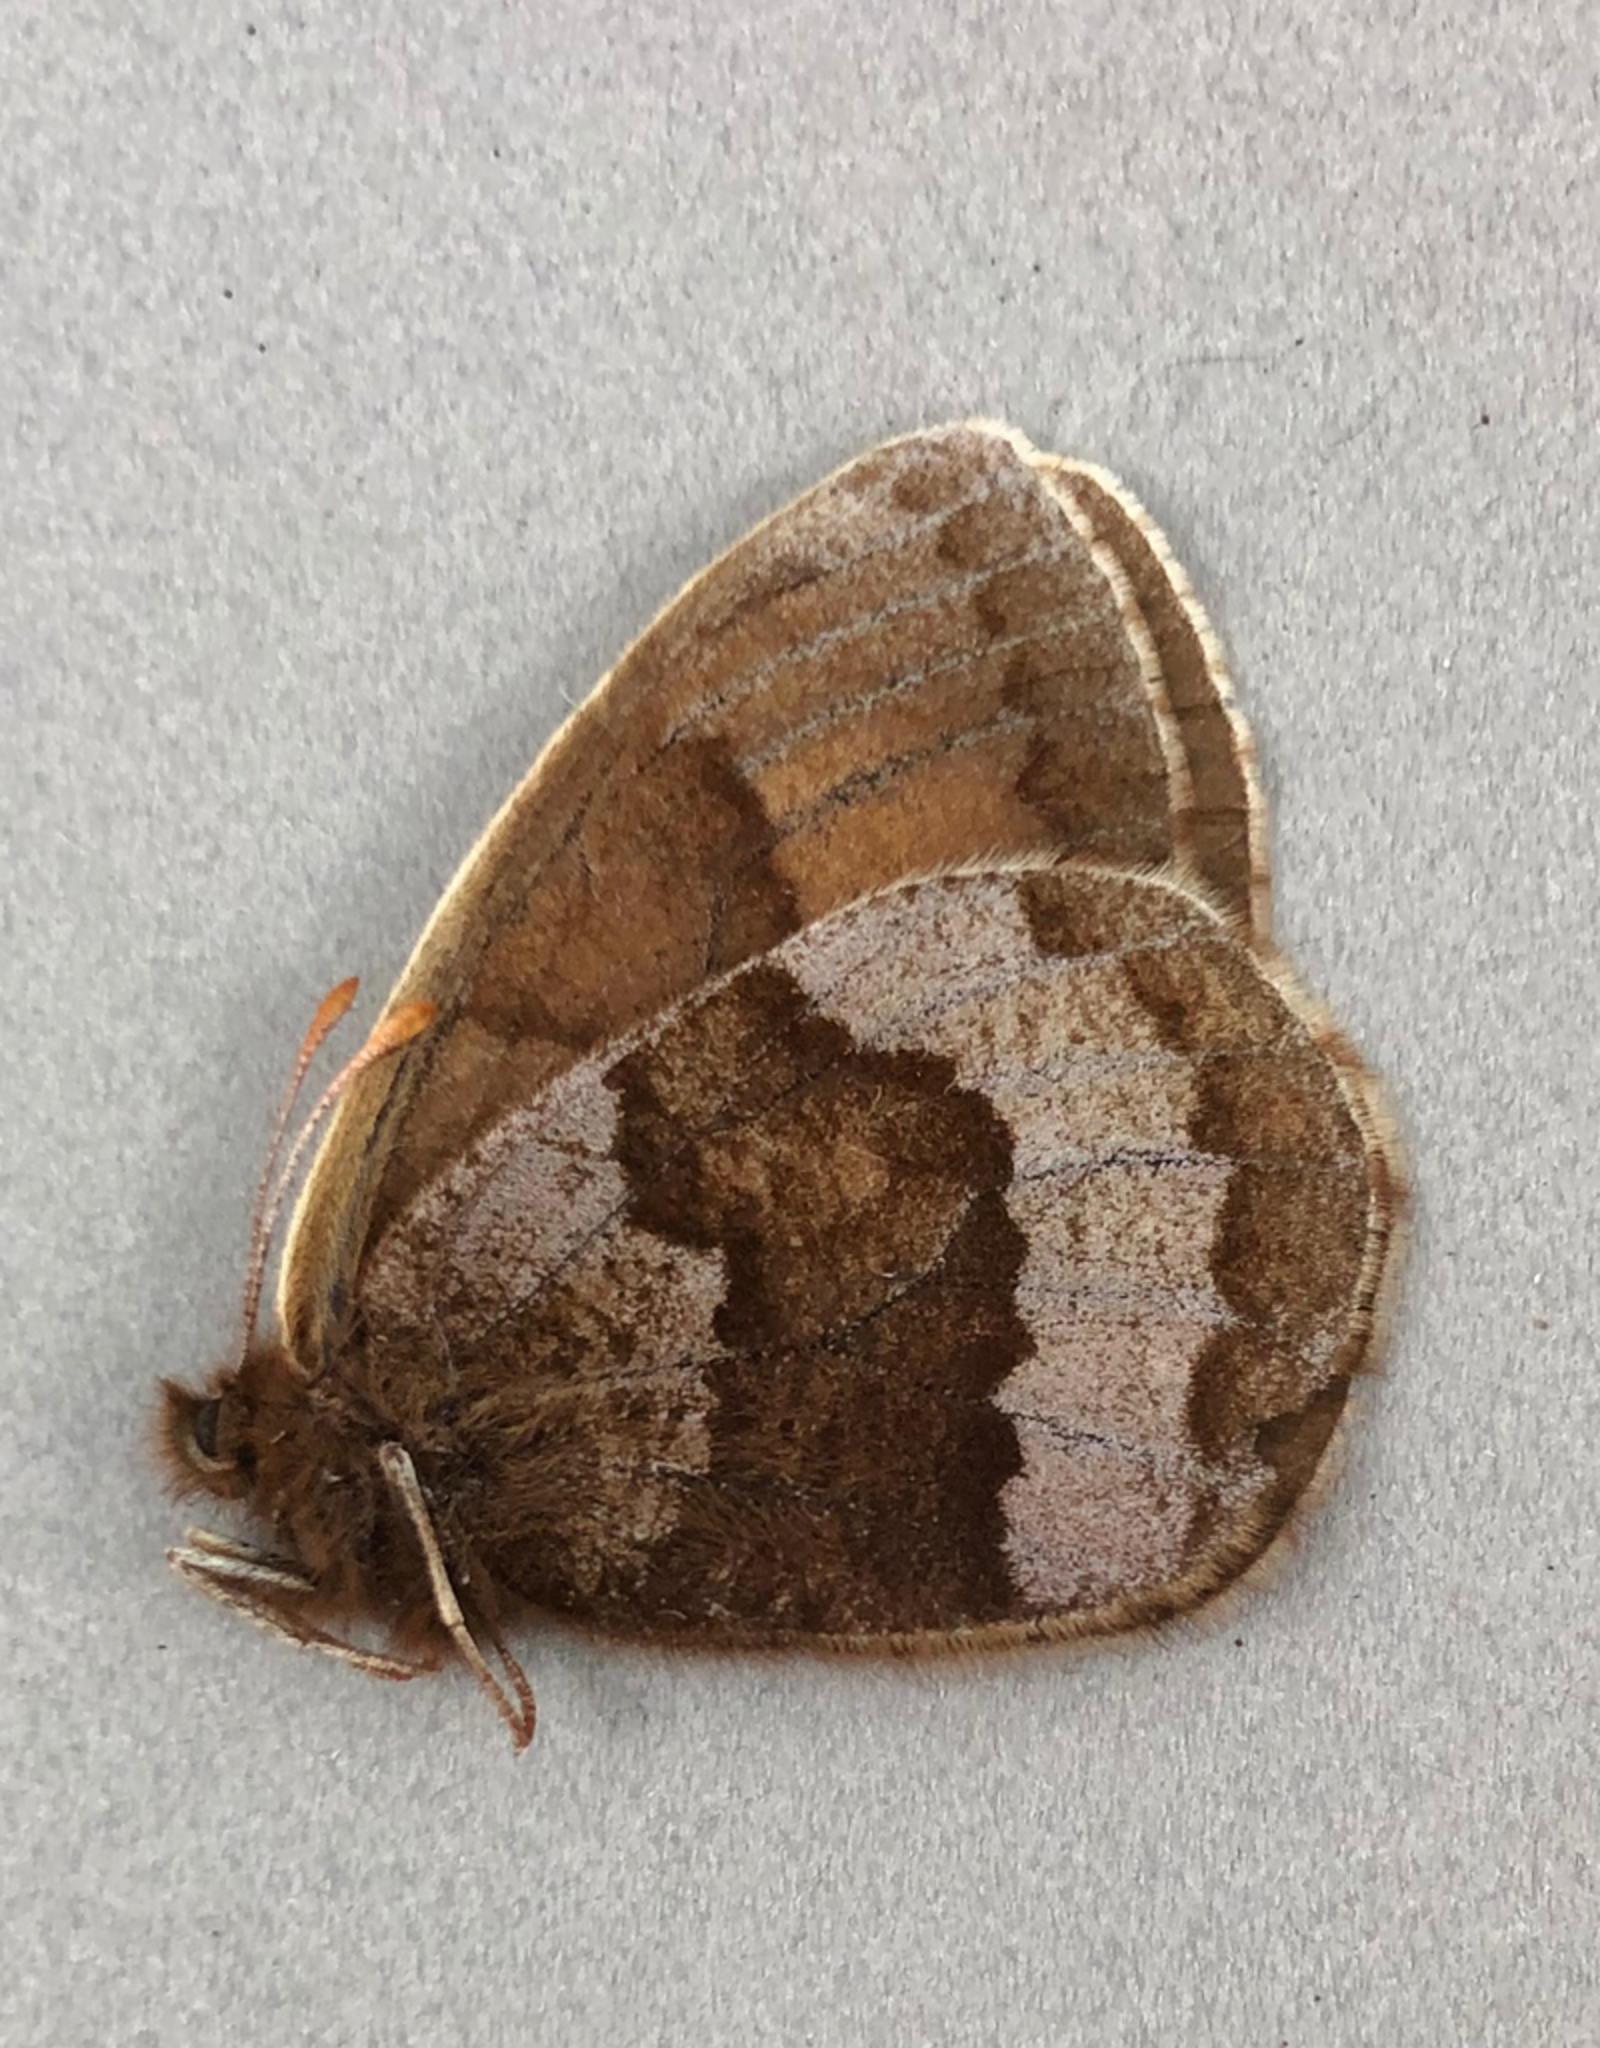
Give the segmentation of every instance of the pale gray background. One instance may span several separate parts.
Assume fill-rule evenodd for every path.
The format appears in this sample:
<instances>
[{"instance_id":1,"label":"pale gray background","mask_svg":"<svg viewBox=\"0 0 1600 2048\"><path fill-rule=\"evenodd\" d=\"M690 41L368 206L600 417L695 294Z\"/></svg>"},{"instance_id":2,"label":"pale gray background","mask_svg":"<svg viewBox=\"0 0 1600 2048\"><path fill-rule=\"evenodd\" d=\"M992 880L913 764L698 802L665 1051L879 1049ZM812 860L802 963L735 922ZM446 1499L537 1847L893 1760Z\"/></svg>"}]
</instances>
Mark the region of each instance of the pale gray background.
<instances>
[{"instance_id":1,"label":"pale gray background","mask_svg":"<svg viewBox=\"0 0 1600 2048\"><path fill-rule=\"evenodd\" d=\"M0 14L0 643L5 711L3 1729L0 2034L8 2044L588 2043L1592 2044L1597 2038L1596 1086L1597 68L1593 10L1577 4L927 5L866 6L179 0L51 7L14 0ZM184 1517L161 1498L141 1441L156 1373L198 1370L232 1333L248 1190L287 1056L320 989L359 969L375 1004L460 855L571 700L709 553L841 459L889 433L978 410L1121 471L1165 523L1225 634L1266 761L1285 942L1392 1087L1417 1163L1417 1236L1387 1377L1371 1389L1338 1491L1268 1590L1163 1641L965 1671L668 1659L527 1631L543 1728L520 1763L469 1681L386 1689L272 1643L171 1581L159 1559Z\"/></svg>"}]
</instances>

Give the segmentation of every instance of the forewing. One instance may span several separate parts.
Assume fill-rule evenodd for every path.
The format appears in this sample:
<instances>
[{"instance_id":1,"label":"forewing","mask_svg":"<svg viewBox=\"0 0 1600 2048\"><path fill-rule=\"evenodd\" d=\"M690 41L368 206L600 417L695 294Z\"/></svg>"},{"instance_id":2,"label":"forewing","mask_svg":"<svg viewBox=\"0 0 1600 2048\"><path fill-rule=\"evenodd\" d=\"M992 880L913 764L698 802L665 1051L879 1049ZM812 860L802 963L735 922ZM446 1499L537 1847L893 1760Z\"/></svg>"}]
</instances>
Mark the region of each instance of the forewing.
<instances>
[{"instance_id":1,"label":"forewing","mask_svg":"<svg viewBox=\"0 0 1600 2048\"><path fill-rule=\"evenodd\" d=\"M1270 921L1270 889L1263 806L1252 739L1236 702L1219 642L1164 534L1132 493L1102 469L1041 455L1040 472L1067 498L1120 565L1151 637L1186 765L1188 788L1174 793L1174 829L1178 850L1212 897L1266 942Z\"/></svg>"},{"instance_id":2,"label":"forewing","mask_svg":"<svg viewBox=\"0 0 1600 2048\"><path fill-rule=\"evenodd\" d=\"M1178 719L1133 583L1146 590L1162 621L1175 616L1170 562L1156 565L1138 529L1094 479L1063 471L1006 430L971 424L913 436L858 459L737 544L666 609L559 734L476 848L436 913L392 1000L430 999L439 1024L401 1064L351 1090L311 1174L286 1245L279 1309L293 1352L315 1369L342 1330L361 1249L468 1138L591 1050L844 903L913 875L983 859L1078 855L1149 866L1189 852L1195 786L1183 745L1204 723ZM1216 677L1203 663L1194 681L1202 696Z\"/></svg>"},{"instance_id":3,"label":"forewing","mask_svg":"<svg viewBox=\"0 0 1600 2048\"><path fill-rule=\"evenodd\" d=\"M580 1063L484 1132L409 1201L382 1236L363 1271L364 1374L430 1343L440 1364L404 1423L407 1442L465 1441L477 1507L463 1534L497 1579L532 1599L625 1631L755 1640L990 1639L1102 1629L1193 1605L1269 1543L1317 1467L1367 1347L1386 1264L1396 1183L1367 1077L1290 980L1181 885L1082 866L1050 871L964 873L898 887L823 920L675 1005L631 1041Z\"/></svg>"}]
</instances>

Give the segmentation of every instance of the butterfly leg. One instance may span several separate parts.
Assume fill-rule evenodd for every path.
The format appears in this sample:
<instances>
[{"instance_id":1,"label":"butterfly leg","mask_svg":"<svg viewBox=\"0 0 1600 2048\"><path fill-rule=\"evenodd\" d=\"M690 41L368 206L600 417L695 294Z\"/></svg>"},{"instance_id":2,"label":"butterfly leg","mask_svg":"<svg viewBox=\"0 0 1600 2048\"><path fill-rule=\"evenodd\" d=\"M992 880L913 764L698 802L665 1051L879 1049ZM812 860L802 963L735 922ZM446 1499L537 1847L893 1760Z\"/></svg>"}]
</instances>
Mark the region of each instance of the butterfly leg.
<instances>
[{"instance_id":1,"label":"butterfly leg","mask_svg":"<svg viewBox=\"0 0 1600 2048\"><path fill-rule=\"evenodd\" d=\"M423 1553L437 1614L460 1654L508 1727L516 1749L522 1750L532 1738L536 1717L535 1701L526 1675L497 1632L486 1624L480 1624L514 1689L514 1700L490 1667L469 1628L448 1571L439 1538L411 1457L404 1446L391 1441L380 1448L379 1462L394 1495L407 1514Z\"/></svg>"},{"instance_id":2,"label":"butterfly leg","mask_svg":"<svg viewBox=\"0 0 1600 2048\"><path fill-rule=\"evenodd\" d=\"M196 1528L185 1531L185 1544L166 1553L168 1562L181 1579L227 1607L246 1616L263 1629L298 1646L316 1649L374 1677L403 1681L435 1671L438 1663L408 1660L365 1649L325 1633L296 1611L296 1602L315 1591L315 1580L289 1561L249 1546Z\"/></svg>"}]
</instances>

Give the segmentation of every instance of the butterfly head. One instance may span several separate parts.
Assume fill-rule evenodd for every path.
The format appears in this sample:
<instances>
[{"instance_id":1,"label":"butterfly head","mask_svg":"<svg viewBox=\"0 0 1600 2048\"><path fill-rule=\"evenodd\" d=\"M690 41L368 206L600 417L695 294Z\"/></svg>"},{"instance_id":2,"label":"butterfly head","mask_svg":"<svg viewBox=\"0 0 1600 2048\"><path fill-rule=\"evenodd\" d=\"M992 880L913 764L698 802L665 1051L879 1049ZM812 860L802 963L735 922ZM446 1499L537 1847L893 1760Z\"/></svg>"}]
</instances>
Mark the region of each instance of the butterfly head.
<instances>
[{"instance_id":1,"label":"butterfly head","mask_svg":"<svg viewBox=\"0 0 1600 2048\"><path fill-rule=\"evenodd\" d=\"M172 1379L161 1381L156 1444L176 1494L250 1503L273 1520L294 1475L309 1463L327 1465L327 1447L313 1441L321 1433L310 1406L306 1387L279 1346L254 1345L239 1366L218 1369L199 1390Z\"/></svg>"}]
</instances>

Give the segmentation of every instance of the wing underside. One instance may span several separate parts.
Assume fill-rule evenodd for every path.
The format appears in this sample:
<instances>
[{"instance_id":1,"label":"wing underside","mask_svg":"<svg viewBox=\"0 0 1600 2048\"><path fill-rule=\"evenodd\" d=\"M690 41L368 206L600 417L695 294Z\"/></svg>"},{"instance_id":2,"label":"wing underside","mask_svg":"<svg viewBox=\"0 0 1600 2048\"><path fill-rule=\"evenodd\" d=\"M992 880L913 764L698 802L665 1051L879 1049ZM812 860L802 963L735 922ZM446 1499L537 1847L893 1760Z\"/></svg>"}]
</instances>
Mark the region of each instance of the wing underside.
<instances>
[{"instance_id":1,"label":"wing underside","mask_svg":"<svg viewBox=\"0 0 1600 2048\"><path fill-rule=\"evenodd\" d=\"M1371 1333L1394 1209L1384 1141L1361 1070L1283 969L1240 942L1205 900L1171 881L1084 866L950 875L890 890L820 922L698 992L489 1128L399 1214L366 1266L367 1372L431 1346L448 1418L418 1412L413 1440L450 1435L488 1503L463 1534L498 1579L533 1600L630 1632L862 1642L1096 1630L1191 1603L1265 1548L1320 1459Z\"/></svg>"},{"instance_id":2,"label":"wing underside","mask_svg":"<svg viewBox=\"0 0 1600 2048\"><path fill-rule=\"evenodd\" d=\"M437 1002L440 1025L400 1066L351 1090L320 1152L288 1233L279 1313L294 1355L320 1370L350 1314L362 1249L467 1140L597 1047L840 905L909 877L981 861L1079 856L1144 867L1183 861L1232 917L1265 937L1260 803L1249 749L1212 636L1162 538L1139 506L1101 473L1041 455L1011 431L976 423L909 436L851 463L737 543L669 605L550 744L449 889L391 999Z\"/></svg>"}]
</instances>

